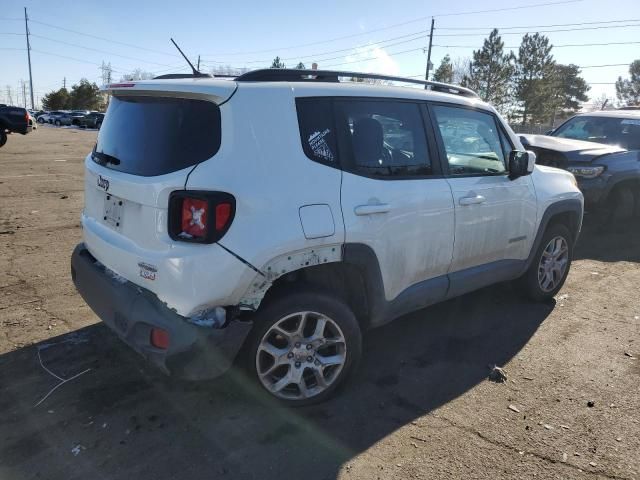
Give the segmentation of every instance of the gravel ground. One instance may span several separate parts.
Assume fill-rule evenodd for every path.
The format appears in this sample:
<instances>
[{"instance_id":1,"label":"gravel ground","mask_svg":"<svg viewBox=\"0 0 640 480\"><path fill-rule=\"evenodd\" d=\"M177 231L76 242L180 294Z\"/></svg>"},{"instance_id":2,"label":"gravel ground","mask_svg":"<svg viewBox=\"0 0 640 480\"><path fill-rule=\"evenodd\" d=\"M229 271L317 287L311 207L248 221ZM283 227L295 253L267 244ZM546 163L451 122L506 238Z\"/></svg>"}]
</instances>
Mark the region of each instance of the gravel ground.
<instances>
[{"instance_id":1,"label":"gravel ground","mask_svg":"<svg viewBox=\"0 0 640 480\"><path fill-rule=\"evenodd\" d=\"M78 220L83 200L82 159L95 142L96 132L44 127L27 136L11 135L0 156L0 479L230 478L381 479L436 478L640 478L640 228L630 224L608 232L586 223L567 284L552 304L524 303L510 285L498 285L415 313L367 335L361 368L335 399L315 407L287 411L257 392L237 371L213 382L188 383L167 379L146 365L99 323L74 290L69 273L69 256L82 235ZM500 384L487 381L490 364L504 367L509 381ZM59 382L44 367L64 380L81 373L36 405Z\"/></svg>"}]
</instances>

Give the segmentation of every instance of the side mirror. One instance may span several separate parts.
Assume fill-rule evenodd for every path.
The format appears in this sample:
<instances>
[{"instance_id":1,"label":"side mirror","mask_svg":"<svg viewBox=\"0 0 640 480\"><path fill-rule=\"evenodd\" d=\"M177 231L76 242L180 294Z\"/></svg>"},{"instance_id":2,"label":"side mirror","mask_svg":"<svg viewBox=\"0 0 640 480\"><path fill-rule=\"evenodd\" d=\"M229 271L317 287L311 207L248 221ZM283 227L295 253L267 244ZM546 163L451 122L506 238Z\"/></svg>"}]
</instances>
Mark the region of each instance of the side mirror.
<instances>
[{"instance_id":1,"label":"side mirror","mask_svg":"<svg viewBox=\"0 0 640 480\"><path fill-rule=\"evenodd\" d=\"M514 180L517 178L531 174L534 170L536 157L535 153L530 151L522 151L514 150L510 152L509 159L509 179Z\"/></svg>"},{"instance_id":2,"label":"side mirror","mask_svg":"<svg viewBox=\"0 0 640 480\"><path fill-rule=\"evenodd\" d=\"M551 130L547 130L545 133L545 135L551 135L554 131L554 129L550 129Z\"/></svg>"}]
</instances>

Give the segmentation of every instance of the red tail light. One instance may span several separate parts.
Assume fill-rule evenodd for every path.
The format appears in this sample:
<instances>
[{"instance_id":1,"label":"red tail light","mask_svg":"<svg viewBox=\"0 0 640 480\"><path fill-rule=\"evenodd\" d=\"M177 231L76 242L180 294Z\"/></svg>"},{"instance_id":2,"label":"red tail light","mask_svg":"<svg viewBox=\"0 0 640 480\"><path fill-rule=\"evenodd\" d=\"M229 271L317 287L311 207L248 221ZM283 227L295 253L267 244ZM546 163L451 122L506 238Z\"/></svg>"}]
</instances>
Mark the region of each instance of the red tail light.
<instances>
[{"instance_id":1,"label":"red tail light","mask_svg":"<svg viewBox=\"0 0 640 480\"><path fill-rule=\"evenodd\" d=\"M172 239L181 241L203 243L213 243L219 240L226 232L232 223L235 212L235 200L233 196L223 192L189 191L175 191L170 195L169 204L169 234Z\"/></svg>"},{"instance_id":2,"label":"red tail light","mask_svg":"<svg viewBox=\"0 0 640 480\"><path fill-rule=\"evenodd\" d=\"M150 341L151 345L157 348L165 350L169 348L169 334L164 330L157 328L152 328L150 335Z\"/></svg>"}]
</instances>

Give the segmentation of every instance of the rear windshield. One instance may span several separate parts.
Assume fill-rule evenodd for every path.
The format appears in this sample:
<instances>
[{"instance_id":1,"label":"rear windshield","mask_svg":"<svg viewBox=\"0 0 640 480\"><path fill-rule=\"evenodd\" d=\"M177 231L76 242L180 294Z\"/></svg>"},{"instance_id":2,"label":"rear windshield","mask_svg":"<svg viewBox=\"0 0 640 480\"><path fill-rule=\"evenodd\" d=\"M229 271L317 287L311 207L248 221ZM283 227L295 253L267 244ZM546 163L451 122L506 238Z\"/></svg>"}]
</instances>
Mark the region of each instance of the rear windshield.
<instances>
[{"instance_id":1,"label":"rear windshield","mask_svg":"<svg viewBox=\"0 0 640 480\"><path fill-rule=\"evenodd\" d=\"M141 176L153 176L165 174L189 167L212 157L219 150L221 138L221 125L219 106L211 102L201 100L140 96L113 96L110 101L92 157L95 162L114 170Z\"/></svg>"}]
</instances>

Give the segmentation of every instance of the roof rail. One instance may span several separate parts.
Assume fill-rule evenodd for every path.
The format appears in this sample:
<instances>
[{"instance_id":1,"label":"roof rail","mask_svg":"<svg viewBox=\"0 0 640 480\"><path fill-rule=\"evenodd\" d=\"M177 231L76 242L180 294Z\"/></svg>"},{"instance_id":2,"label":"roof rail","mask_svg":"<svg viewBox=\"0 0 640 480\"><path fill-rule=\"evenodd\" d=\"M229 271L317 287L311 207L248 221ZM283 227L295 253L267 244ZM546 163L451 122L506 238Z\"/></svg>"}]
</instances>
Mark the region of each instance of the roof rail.
<instances>
[{"instance_id":1,"label":"roof rail","mask_svg":"<svg viewBox=\"0 0 640 480\"><path fill-rule=\"evenodd\" d=\"M295 69L260 69L245 73L237 77L235 81L246 82L286 81L293 82L340 82L339 78L350 77L348 78L383 80L424 85L426 89L443 93L453 94L467 97L478 98L478 95L473 91L467 88L445 83L402 77L368 73L344 71Z\"/></svg>"}]
</instances>

